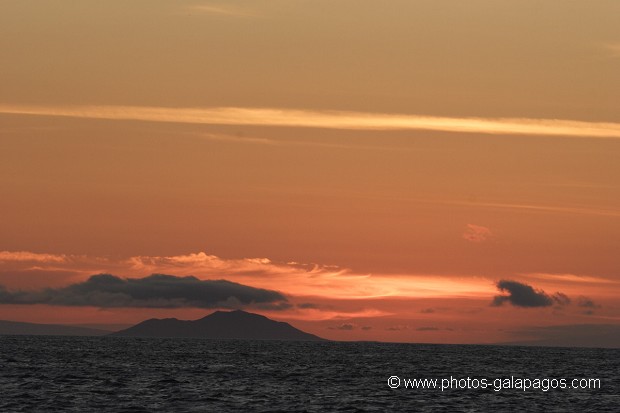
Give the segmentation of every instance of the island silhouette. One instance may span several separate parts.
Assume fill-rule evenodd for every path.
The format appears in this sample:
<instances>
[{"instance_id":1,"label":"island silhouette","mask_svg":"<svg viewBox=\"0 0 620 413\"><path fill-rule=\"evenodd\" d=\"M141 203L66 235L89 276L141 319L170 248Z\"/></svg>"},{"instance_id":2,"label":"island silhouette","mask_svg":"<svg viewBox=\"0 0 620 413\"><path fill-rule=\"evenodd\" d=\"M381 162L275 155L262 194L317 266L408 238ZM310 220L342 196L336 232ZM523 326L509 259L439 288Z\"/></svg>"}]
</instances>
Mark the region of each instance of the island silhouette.
<instances>
[{"instance_id":1,"label":"island silhouette","mask_svg":"<svg viewBox=\"0 0 620 413\"><path fill-rule=\"evenodd\" d=\"M278 322L261 315L240 310L232 311L217 311L197 320L179 320L175 318L159 319L149 319L129 328L110 334L110 336L123 337L170 337L193 338L222 339L263 340L310 341L326 341L325 339L298 329L285 322Z\"/></svg>"}]
</instances>

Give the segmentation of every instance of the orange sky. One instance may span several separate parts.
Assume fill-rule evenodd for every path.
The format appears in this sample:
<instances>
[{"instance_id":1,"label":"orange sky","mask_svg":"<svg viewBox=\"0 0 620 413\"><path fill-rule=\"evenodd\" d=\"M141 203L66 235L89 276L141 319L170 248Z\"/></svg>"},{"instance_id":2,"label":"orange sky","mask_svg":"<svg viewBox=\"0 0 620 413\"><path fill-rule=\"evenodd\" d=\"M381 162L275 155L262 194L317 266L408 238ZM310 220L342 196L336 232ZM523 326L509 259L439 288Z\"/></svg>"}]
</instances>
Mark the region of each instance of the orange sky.
<instances>
[{"instance_id":1,"label":"orange sky","mask_svg":"<svg viewBox=\"0 0 620 413\"><path fill-rule=\"evenodd\" d=\"M258 1L48 1L6 1L0 16L0 267L0 319L68 323L133 323L152 317L199 318L211 308L131 308L11 303L1 292L57 290L103 272L134 279L160 273L210 280L224 279L248 286L278 291L286 297L287 308L276 310L252 304L246 307L327 338L457 343L515 341L528 338L533 327L620 324L618 257L620 253L620 29L616 23L620 5L616 0L591 2L401 1ZM546 305L522 306L516 297L493 307L500 280L513 280L531 288Z\"/></svg>"}]
</instances>

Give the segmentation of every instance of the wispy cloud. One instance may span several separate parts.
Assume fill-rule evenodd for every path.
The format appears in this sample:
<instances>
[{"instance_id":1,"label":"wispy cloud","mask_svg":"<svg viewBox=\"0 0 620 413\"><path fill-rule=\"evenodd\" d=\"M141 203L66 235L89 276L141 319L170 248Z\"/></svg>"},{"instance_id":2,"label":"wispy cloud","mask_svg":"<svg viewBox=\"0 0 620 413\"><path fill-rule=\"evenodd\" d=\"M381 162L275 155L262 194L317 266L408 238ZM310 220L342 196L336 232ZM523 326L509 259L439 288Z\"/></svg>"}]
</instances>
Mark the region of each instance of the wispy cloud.
<instances>
[{"instance_id":1,"label":"wispy cloud","mask_svg":"<svg viewBox=\"0 0 620 413\"><path fill-rule=\"evenodd\" d=\"M609 57L614 58L620 58L620 43L611 43L603 45L604 48L607 52Z\"/></svg>"},{"instance_id":2,"label":"wispy cloud","mask_svg":"<svg viewBox=\"0 0 620 413\"><path fill-rule=\"evenodd\" d=\"M415 200L419 202L436 203L440 204L464 206L477 207L495 209L521 210L524 211L537 212L560 213L586 215L608 216L619 217L620 215L620 210L610 209L605 209L590 207L553 206L553 205L520 204L496 202L481 202L459 201L443 201L439 200L435 201L429 200Z\"/></svg>"},{"instance_id":3,"label":"wispy cloud","mask_svg":"<svg viewBox=\"0 0 620 413\"><path fill-rule=\"evenodd\" d=\"M217 141L230 143L253 144L272 146L307 146L329 148L350 148L353 146L346 144L342 144L335 142L322 142L303 140L274 139L239 135L223 134L203 133L187 132L183 134L202 139L212 141ZM355 145L356 148L378 150L396 150L389 147L377 145ZM401 147L397 150L403 150Z\"/></svg>"},{"instance_id":4,"label":"wispy cloud","mask_svg":"<svg viewBox=\"0 0 620 413\"><path fill-rule=\"evenodd\" d=\"M583 283L592 284L616 284L619 282L617 281L604 278L585 275L567 274L558 274L536 273L531 273L527 274L522 274L523 276L531 278L535 278L554 281L559 281L563 283L567 282L583 284Z\"/></svg>"},{"instance_id":5,"label":"wispy cloud","mask_svg":"<svg viewBox=\"0 0 620 413\"><path fill-rule=\"evenodd\" d=\"M136 256L127 260L132 273L145 274L159 272L181 274L187 275L192 274L210 278L225 273L230 280L263 288L272 288L276 285L284 292L297 296L317 296L326 298L349 299L367 299L389 297L480 297L488 295L494 290L487 280L481 279L456 280L445 277L438 278L433 275L402 275L398 274L380 275L355 273L348 269L336 266L313 264L275 262L265 258L224 259L217 256L200 252L186 255L162 257L152 256Z\"/></svg>"},{"instance_id":6,"label":"wispy cloud","mask_svg":"<svg viewBox=\"0 0 620 413\"><path fill-rule=\"evenodd\" d=\"M206 133L202 134L191 134L205 140L231 142L248 143L266 145L278 145L279 141L272 139L241 136L226 134L219 134Z\"/></svg>"},{"instance_id":7,"label":"wispy cloud","mask_svg":"<svg viewBox=\"0 0 620 413\"><path fill-rule=\"evenodd\" d=\"M219 107L213 108L185 108L122 106L48 106L0 105L0 113L99 119L205 124L316 128L359 130L423 130L502 135L527 135L602 138L620 139L620 123L589 122L570 120L515 118L469 118L375 113L256 108Z\"/></svg>"},{"instance_id":8,"label":"wispy cloud","mask_svg":"<svg viewBox=\"0 0 620 413\"><path fill-rule=\"evenodd\" d=\"M493 235L489 228L483 226L471 224L467 224L465 231L462 236L468 241L478 243L486 241L490 237Z\"/></svg>"},{"instance_id":9,"label":"wispy cloud","mask_svg":"<svg viewBox=\"0 0 620 413\"><path fill-rule=\"evenodd\" d=\"M0 263L9 262L19 262L42 263L62 263L67 262L68 258L66 255L62 255L41 253L37 253L25 251L0 251Z\"/></svg>"},{"instance_id":10,"label":"wispy cloud","mask_svg":"<svg viewBox=\"0 0 620 413\"><path fill-rule=\"evenodd\" d=\"M566 203L560 205L548 204L517 203L501 201L502 200L475 201L452 199L444 197L422 197L395 195L384 193L381 198L388 202L408 203L412 205L417 204L455 206L479 209L492 210L503 210L533 213L568 214L599 216L620 217L620 209L602 208L598 206L581 204L577 205L566 204ZM364 200L375 199L375 197L361 192L347 192L346 197ZM310 190L304 189L304 191L289 189L287 193L293 195L305 195L311 193ZM334 191L328 193L330 197L337 197L342 194ZM261 187L261 190L275 192L274 190L267 187ZM312 194L317 196L321 194L317 190Z\"/></svg>"},{"instance_id":11,"label":"wispy cloud","mask_svg":"<svg viewBox=\"0 0 620 413\"><path fill-rule=\"evenodd\" d=\"M598 308L601 306L597 304L593 301L593 300L588 297L584 296L580 296L577 300L577 304L579 307L594 308Z\"/></svg>"},{"instance_id":12,"label":"wispy cloud","mask_svg":"<svg viewBox=\"0 0 620 413\"><path fill-rule=\"evenodd\" d=\"M256 13L248 9L228 4L217 4L205 4L189 6L188 9L191 13L192 12L216 16L235 17L255 17L258 15Z\"/></svg>"}]
</instances>

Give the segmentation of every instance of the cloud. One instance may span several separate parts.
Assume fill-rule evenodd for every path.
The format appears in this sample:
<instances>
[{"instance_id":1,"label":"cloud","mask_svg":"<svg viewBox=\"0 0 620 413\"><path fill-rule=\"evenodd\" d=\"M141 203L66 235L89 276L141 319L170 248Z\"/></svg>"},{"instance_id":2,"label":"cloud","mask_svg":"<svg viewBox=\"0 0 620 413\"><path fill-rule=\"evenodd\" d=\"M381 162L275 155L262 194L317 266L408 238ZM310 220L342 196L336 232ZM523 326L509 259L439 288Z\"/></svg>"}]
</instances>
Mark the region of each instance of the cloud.
<instances>
[{"instance_id":1,"label":"cloud","mask_svg":"<svg viewBox=\"0 0 620 413\"><path fill-rule=\"evenodd\" d=\"M422 199L415 199L416 202L422 202L432 204L438 204L459 206L472 207L477 207L493 209L505 209L519 211L543 212L552 213L582 214L586 215L607 216L620 217L620 210L614 209L603 209L591 207L571 207L535 204L517 204L511 203L489 202L454 201L428 200Z\"/></svg>"},{"instance_id":2,"label":"cloud","mask_svg":"<svg viewBox=\"0 0 620 413\"><path fill-rule=\"evenodd\" d=\"M390 326L385 329L388 331L399 331L408 330L409 328L409 326L405 325L396 325L394 326Z\"/></svg>"},{"instance_id":3,"label":"cloud","mask_svg":"<svg viewBox=\"0 0 620 413\"><path fill-rule=\"evenodd\" d=\"M130 278L143 277L149 274L174 274L180 276L194 276L202 280L219 280L225 273L227 280L254 287L284 291L289 297L296 296L295 304L317 303L317 298L348 299L352 300L392 297L472 297L483 298L493 293L493 288L486 279L474 277L462 278L430 274L377 274L357 273L347 268L313 263L277 262L264 257L248 258L223 258L202 252L171 256L137 256L116 259L103 257L67 255L67 262L41 262L35 263L23 261L0 262L0 283L13 290L45 285L55 287L86 280L90 275L104 273L123 274ZM296 309L317 317L322 317L319 313L336 315L340 312L349 319L349 314L323 307L314 310L308 306ZM24 284L21 277L10 275L34 270L48 275L38 281L30 277L31 283ZM364 310L364 314L371 316L385 315L385 311L371 314ZM8 276L1 276L4 271Z\"/></svg>"},{"instance_id":4,"label":"cloud","mask_svg":"<svg viewBox=\"0 0 620 413\"><path fill-rule=\"evenodd\" d=\"M338 320L348 320L354 318L370 318L391 316L395 314L392 312L372 308L352 309L340 306L336 307L330 305L330 309L301 309L293 307L286 314L286 318L289 319L317 321Z\"/></svg>"},{"instance_id":5,"label":"cloud","mask_svg":"<svg viewBox=\"0 0 620 413\"><path fill-rule=\"evenodd\" d=\"M61 288L51 288L35 291L17 291L11 292L0 286L0 304L41 304L71 306L94 306L104 308L118 307L169 308L191 307L196 308L237 308L250 305L271 305L271 309L286 308L287 300L281 293L271 290L256 288L224 280L200 280L192 276L180 277L171 275L157 274L142 278L126 279L108 274L92 275L88 280Z\"/></svg>"},{"instance_id":6,"label":"cloud","mask_svg":"<svg viewBox=\"0 0 620 413\"><path fill-rule=\"evenodd\" d=\"M199 133L186 133L186 134L199 137L200 138L206 140L229 142L250 143L257 144L274 146L275 145L281 144L281 141L273 139L263 138L250 137L228 134Z\"/></svg>"},{"instance_id":7,"label":"cloud","mask_svg":"<svg viewBox=\"0 0 620 413\"><path fill-rule=\"evenodd\" d=\"M620 43L615 43L617 44L607 44L603 45L604 49L608 52L608 57L613 58L620 58Z\"/></svg>"},{"instance_id":8,"label":"cloud","mask_svg":"<svg viewBox=\"0 0 620 413\"><path fill-rule=\"evenodd\" d=\"M571 300L567 295L560 292L557 292L550 296L557 304L562 305L567 305L571 303Z\"/></svg>"},{"instance_id":9,"label":"cloud","mask_svg":"<svg viewBox=\"0 0 620 413\"><path fill-rule=\"evenodd\" d=\"M492 306L500 306L507 302L515 306L522 307L547 307L555 304L559 308L571 304L574 300L562 292L556 292L552 294L548 294L541 290L537 290L529 285L514 281L502 280L497 283L497 288L504 292L508 292L508 294L495 296L492 302ZM580 296L574 301L577 306L586 309L580 313L583 315L593 315L596 308L602 307L589 298L584 296Z\"/></svg>"},{"instance_id":10,"label":"cloud","mask_svg":"<svg viewBox=\"0 0 620 413\"><path fill-rule=\"evenodd\" d=\"M68 261L68 257L66 255L46 254L36 253L25 251L0 251L0 262L18 262L41 263L64 263Z\"/></svg>"},{"instance_id":11,"label":"cloud","mask_svg":"<svg viewBox=\"0 0 620 413\"><path fill-rule=\"evenodd\" d=\"M347 331L350 331L355 329L358 327L354 324L348 323L344 323L342 324L337 326L329 327L327 328L331 329Z\"/></svg>"},{"instance_id":12,"label":"cloud","mask_svg":"<svg viewBox=\"0 0 620 413\"><path fill-rule=\"evenodd\" d=\"M191 12L195 12L203 14L215 16L234 17L240 18L249 17L255 17L258 15L256 13L244 8L239 7L226 4L210 4L208 5L197 5L191 6L186 9Z\"/></svg>"},{"instance_id":13,"label":"cloud","mask_svg":"<svg viewBox=\"0 0 620 413\"><path fill-rule=\"evenodd\" d=\"M416 331L422 331L420 332L429 331L436 331L440 330L439 328L435 327L420 327L416 328Z\"/></svg>"},{"instance_id":14,"label":"cloud","mask_svg":"<svg viewBox=\"0 0 620 413\"><path fill-rule=\"evenodd\" d=\"M505 280L501 280L497 283L497 287L500 291L509 293L506 295L499 295L494 297L492 304L494 306L500 306L507 302L515 306L522 307L548 307L556 303L562 305L567 304L566 300L570 301L567 296L562 293L557 293L552 296L550 296L541 290L535 290L532 286L515 281Z\"/></svg>"},{"instance_id":15,"label":"cloud","mask_svg":"<svg viewBox=\"0 0 620 413\"><path fill-rule=\"evenodd\" d=\"M579 307L590 308L600 308L600 305L597 305L593 300L589 298L584 296L580 296L577 300L577 304Z\"/></svg>"},{"instance_id":16,"label":"cloud","mask_svg":"<svg viewBox=\"0 0 620 413\"><path fill-rule=\"evenodd\" d=\"M485 241L492 236L490 229L486 227L472 224L467 224L466 229L462 236L465 239L471 242L475 242L477 243Z\"/></svg>"},{"instance_id":17,"label":"cloud","mask_svg":"<svg viewBox=\"0 0 620 413\"><path fill-rule=\"evenodd\" d=\"M293 305L285 301L279 301L281 302L273 303L261 303L252 305L252 307L260 310L273 311L281 311L288 310L294 307ZM237 308L239 307L234 307Z\"/></svg>"},{"instance_id":18,"label":"cloud","mask_svg":"<svg viewBox=\"0 0 620 413\"><path fill-rule=\"evenodd\" d=\"M361 330L366 331L368 331L372 329L372 326L363 326L362 325Z\"/></svg>"},{"instance_id":19,"label":"cloud","mask_svg":"<svg viewBox=\"0 0 620 413\"><path fill-rule=\"evenodd\" d=\"M586 315L594 315L594 310L598 308L602 308L600 304L596 304L593 300L587 297L582 296L578 298L577 299L577 306L586 309L580 313Z\"/></svg>"},{"instance_id":20,"label":"cloud","mask_svg":"<svg viewBox=\"0 0 620 413\"><path fill-rule=\"evenodd\" d=\"M355 130L423 130L500 135L525 135L606 138L620 139L620 123L590 122L571 120L515 118L470 118L427 116L411 114L395 114L335 111L319 111L276 108L241 108L237 107L183 108L131 106L46 106L0 105L0 113L71 117L78 118L164 122L196 124L241 125L285 127L321 128Z\"/></svg>"},{"instance_id":21,"label":"cloud","mask_svg":"<svg viewBox=\"0 0 620 413\"><path fill-rule=\"evenodd\" d=\"M430 314L435 312L436 311L432 308L425 308L427 309L423 309L419 312L426 314Z\"/></svg>"},{"instance_id":22,"label":"cloud","mask_svg":"<svg viewBox=\"0 0 620 413\"><path fill-rule=\"evenodd\" d=\"M523 274L523 275L531 278L535 278L549 280L565 282L576 283L605 284L617 284L618 281L599 277L582 275L568 274L558 274L536 273Z\"/></svg>"},{"instance_id":23,"label":"cloud","mask_svg":"<svg viewBox=\"0 0 620 413\"><path fill-rule=\"evenodd\" d=\"M319 307L319 305L312 303L301 303L297 304L297 307L301 309L318 309Z\"/></svg>"},{"instance_id":24,"label":"cloud","mask_svg":"<svg viewBox=\"0 0 620 413\"><path fill-rule=\"evenodd\" d=\"M361 299L387 297L436 296L444 297L451 294L461 297L465 295L485 296L490 292L488 281L480 279L472 279L467 283L445 277L439 279L435 276L418 274L410 276L394 275L376 275L354 273L349 269L331 265L275 262L266 258L224 259L217 256L201 252L184 255L174 256L137 256L129 258L127 262L134 273L153 273L158 272L212 277L225 272L229 279L269 289L274 285L292 295L329 297L339 299Z\"/></svg>"}]
</instances>

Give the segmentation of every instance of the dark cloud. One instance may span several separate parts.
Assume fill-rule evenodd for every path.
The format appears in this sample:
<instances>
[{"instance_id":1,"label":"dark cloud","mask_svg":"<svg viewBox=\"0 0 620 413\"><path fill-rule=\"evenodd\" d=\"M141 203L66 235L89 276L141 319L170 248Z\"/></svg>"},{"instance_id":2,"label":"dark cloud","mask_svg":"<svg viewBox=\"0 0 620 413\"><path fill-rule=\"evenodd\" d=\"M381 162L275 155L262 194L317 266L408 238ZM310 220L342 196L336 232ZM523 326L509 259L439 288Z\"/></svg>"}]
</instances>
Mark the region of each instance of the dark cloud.
<instances>
[{"instance_id":1,"label":"dark cloud","mask_svg":"<svg viewBox=\"0 0 620 413\"><path fill-rule=\"evenodd\" d=\"M558 292L550 295L541 290L535 290L532 286L519 282L506 280L502 280L497 283L497 288L502 291L509 293L506 295L495 296L491 305L500 306L504 303L508 302L515 306L526 307L547 307L555 304L557 309L570 304L574 301L564 293ZM584 296L579 296L576 301L576 306L588 309L581 313L585 315L590 315L594 314L593 309L601 307L589 298Z\"/></svg>"},{"instance_id":2,"label":"dark cloud","mask_svg":"<svg viewBox=\"0 0 620 413\"><path fill-rule=\"evenodd\" d=\"M415 331L437 331L440 329L436 327L420 327L415 329L417 330Z\"/></svg>"},{"instance_id":3,"label":"dark cloud","mask_svg":"<svg viewBox=\"0 0 620 413\"><path fill-rule=\"evenodd\" d=\"M433 313L436 311L432 308L425 308L427 309L423 309L419 312L427 314Z\"/></svg>"},{"instance_id":4,"label":"dark cloud","mask_svg":"<svg viewBox=\"0 0 620 413\"><path fill-rule=\"evenodd\" d=\"M329 329L334 329L339 330L350 331L355 329L357 327L353 324L349 323L345 323L340 325L339 326L329 327Z\"/></svg>"},{"instance_id":5,"label":"dark cloud","mask_svg":"<svg viewBox=\"0 0 620 413\"><path fill-rule=\"evenodd\" d=\"M556 292L556 293L551 296L551 297L557 304L562 305L567 305L571 303L571 299L566 295L560 292Z\"/></svg>"},{"instance_id":6,"label":"dark cloud","mask_svg":"<svg viewBox=\"0 0 620 413\"><path fill-rule=\"evenodd\" d=\"M589 298L584 296L580 296L577 300L577 304L579 307L590 308L599 308L600 306L596 304L593 300Z\"/></svg>"},{"instance_id":7,"label":"dark cloud","mask_svg":"<svg viewBox=\"0 0 620 413\"><path fill-rule=\"evenodd\" d=\"M299 303L301 304L297 304L297 307L301 309L317 309L320 307L316 304L312 303Z\"/></svg>"},{"instance_id":8,"label":"dark cloud","mask_svg":"<svg viewBox=\"0 0 620 413\"><path fill-rule=\"evenodd\" d=\"M361 329L365 331L371 330L373 328L370 326L362 326Z\"/></svg>"},{"instance_id":9,"label":"dark cloud","mask_svg":"<svg viewBox=\"0 0 620 413\"><path fill-rule=\"evenodd\" d=\"M576 302L579 307L585 308L585 310L581 312L584 315L590 316L595 314L594 309L600 308L601 306L597 304L591 299L587 297L583 296L579 296L581 297L578 297Z\"/></svg>"},{"instance_id":10,"label":"dark cloud","mask_svg":"<svg viewBox=\"0 0 620 413\"><path fill-rule=\"evenodd\" d=\"M282 302L272 303L261 303L251 306L257 309L271 311L281 311L289 309L293 307L293 305L285 301L280 301Z\"/></svg>"},{"instance_id":11,"label":"dark cloud","mask_svg":"<svg viewBox=\"0 0 620 413\"><path fill-rule=\"evenodd\" d=\"M156 274L143 278L124 279L110 274L92 275L88 280L61 288L52 288L36 291L9 291L0 286L0 304L41 304L71 306L122 307L177 308L183 307L206 308L237 308L249 305L266 305L273 309L284 309L290 307L282 294L276 291L256 288L224 280L200 280L192 276L181 277L161 274Z\"/></svg>"},{"instance_id":12,"label":"dark cloud","mask_svg":"<svg viewBox=\"0 0 620 413\"><path fill-rule=\"evenodd\" d=\"M547 307L556 303L562 305L567 304L571 301L564 293L555 293L552 297L541 290L535 290L532 286L515 281L505 280L501 280L497 283L497 287L500 291L508 293L507 295L499 295L494 297L492 305L496 306L500 306L506 302L519 307Z\"/></svg>"},{"instance_id":13,"label":"dark cloud","mask_svg":"<svg viewBox=\"0 0 620 413\"><path fill-rule=\"evenodd\" d=\"M386 328L387 331L398 331L407 330L408 328L408 326L396 325L398 326L391 326Z\"/></svg>"}]
</instances>

